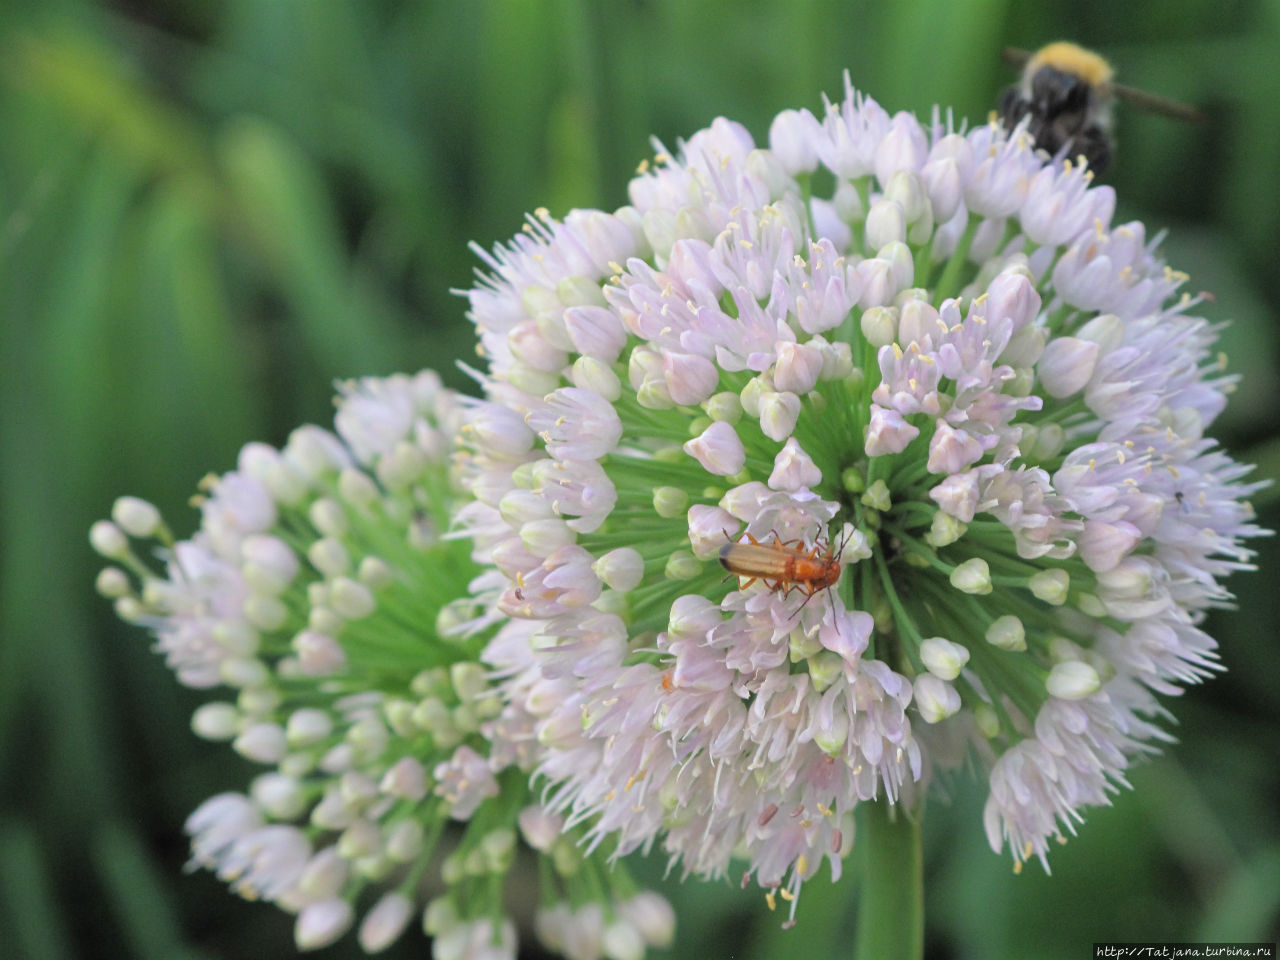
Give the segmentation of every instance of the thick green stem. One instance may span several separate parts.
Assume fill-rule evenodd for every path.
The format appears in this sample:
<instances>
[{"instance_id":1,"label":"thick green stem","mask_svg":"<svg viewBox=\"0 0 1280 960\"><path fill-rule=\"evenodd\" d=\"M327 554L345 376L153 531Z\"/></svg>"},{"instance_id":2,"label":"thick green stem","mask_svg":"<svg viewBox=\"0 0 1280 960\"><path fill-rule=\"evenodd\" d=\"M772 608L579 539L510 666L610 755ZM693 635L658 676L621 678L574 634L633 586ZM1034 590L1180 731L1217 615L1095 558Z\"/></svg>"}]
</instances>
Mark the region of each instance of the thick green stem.
<instances>
[{"instance_id":1,"label":"thick green stem","mask_svg":"<svg viewBox=\"0 0 1280 960\"><path fill-rule=\"evenodd\" d=\"M901 805L890 805L882 800L858 805L859 819L856 846L861 848L864 859L860 873L860 898L854 953L855 960L920 960L923 956L923 898L921 813L917 812L913 822Z\"/></svg>"}]
</instances>

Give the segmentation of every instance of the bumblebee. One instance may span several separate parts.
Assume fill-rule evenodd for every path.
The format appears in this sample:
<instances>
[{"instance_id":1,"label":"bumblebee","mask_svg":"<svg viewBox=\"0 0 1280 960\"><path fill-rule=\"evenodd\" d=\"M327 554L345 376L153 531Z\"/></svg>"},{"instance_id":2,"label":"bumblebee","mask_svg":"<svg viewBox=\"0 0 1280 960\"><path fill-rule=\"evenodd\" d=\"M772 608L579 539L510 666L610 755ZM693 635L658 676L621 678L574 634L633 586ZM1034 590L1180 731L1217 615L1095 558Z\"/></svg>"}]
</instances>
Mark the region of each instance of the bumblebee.
<instances>
[{"instance_id":1,"label":"bumblebee","mask_svg":"<svg viewBox=\"0 0 1280 960\"><path fill-rule=\"evenodd\" d=\"M1206 117L1193 107L1112 82L1113 71L1106 59L1071 42L1055 42L1034 53L1006 47L1002 56L1009 65L1024 70L1020 83L1006 89L999 102L998 113L1005 126L1011 129L1028 116L1028 129L1037 147L1053 155L1064 153L1069 158L1084 156L1090 169L1099 174L1107 167L1111 152L1111 106L1116 97L1139 107L1180 119L1203 122Z\"/></svg>"}]
</instances>

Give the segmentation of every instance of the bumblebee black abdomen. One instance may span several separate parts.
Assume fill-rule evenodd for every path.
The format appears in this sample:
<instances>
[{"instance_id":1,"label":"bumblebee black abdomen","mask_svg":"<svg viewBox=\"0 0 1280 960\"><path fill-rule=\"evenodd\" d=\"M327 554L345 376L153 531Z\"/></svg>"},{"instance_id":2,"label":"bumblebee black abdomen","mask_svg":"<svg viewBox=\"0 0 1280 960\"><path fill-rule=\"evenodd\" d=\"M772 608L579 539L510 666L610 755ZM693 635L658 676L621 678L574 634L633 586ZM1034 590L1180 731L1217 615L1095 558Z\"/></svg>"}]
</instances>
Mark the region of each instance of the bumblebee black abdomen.
<instances>
[{"instance_id":1,"label":"bumblebee black abdomen","mask_svg":"<svg viewBox=\"0 0 1280 960\"><path fill-rule=\"evenodd\" d=\"M1068 160L1084 156L1090 169L1098 174L1106 168L1110 155L1110 148L1106 126L1095 118L1099 109L1094 90L1081 77L1045 65L1038 69L1022 87L1013 86L1004 91L999 104L999 112L1004 125L1010 130L1029 115L1027 130L1037 147L1055 156L1064 151Z\"/></svg>"}]
</instances>

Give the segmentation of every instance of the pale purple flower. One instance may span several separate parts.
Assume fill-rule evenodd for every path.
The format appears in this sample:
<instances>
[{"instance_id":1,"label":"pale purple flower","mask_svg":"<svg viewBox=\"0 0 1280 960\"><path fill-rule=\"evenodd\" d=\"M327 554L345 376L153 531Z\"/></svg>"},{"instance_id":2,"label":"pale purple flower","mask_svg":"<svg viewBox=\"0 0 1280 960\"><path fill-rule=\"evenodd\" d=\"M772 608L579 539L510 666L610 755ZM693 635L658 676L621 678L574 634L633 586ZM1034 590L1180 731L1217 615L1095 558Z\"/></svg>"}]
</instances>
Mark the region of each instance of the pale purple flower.
<instances>
[{"instance_id":1,"label":"pale purple flower","mask_svg":"<svg viewBox=\"0 0 1280 960\"><path fill-rule=\"evenodd\" d=\"M1140 224L1111 225L1115 196L1080 169L1037 152L1025 132L891 115L850 86L817 117L800 110L778 115L761 150L741 126L720 119L637 175L620 210L533 221L533 229L486 258L493 272L469 296L489 365L466 438L466 481L484 503L460 513L476 559L502 575L482 596L508 617L484 655L506 679L499 727L545 783L547 808L621 853L660 845L682 871L718 876L736 852L763 886L795 892L824 857L839 871L857 802L920 802L914 781L964 754L925 745L975 741L992 775L987 833L1019 862L1120 784L1131 757L1160 737L1152 692L1169 693L1213 669L1213 642L1191 624L1229 598L1220 580L1250 560L1240 541L1254 535L1243 470L1204 439L1231 382L1214 367L1212 326L1174 296L1185 277L1163 265ZM553 479L590 463L602 506L584 515ZM583 222L614 243L609 263L585 253ZM545 539L546 517L590 516L554 541ZM810 196L819 166L835 182L829 196ZM508 423L516 414L537 433L532 444ZM912 734L918 720L932 726L924 743ZM563 939L565 918L544 922Z\"/></svg>"}]
</instances>

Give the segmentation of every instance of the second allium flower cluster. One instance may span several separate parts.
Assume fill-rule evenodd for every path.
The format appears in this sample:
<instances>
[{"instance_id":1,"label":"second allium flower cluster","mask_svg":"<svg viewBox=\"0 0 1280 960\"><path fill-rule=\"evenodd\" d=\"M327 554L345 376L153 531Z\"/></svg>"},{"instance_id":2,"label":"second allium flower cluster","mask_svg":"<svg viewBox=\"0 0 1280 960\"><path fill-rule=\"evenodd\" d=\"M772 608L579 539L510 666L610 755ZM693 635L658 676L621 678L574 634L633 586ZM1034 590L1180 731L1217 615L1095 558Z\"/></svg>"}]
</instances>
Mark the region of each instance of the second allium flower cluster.
<instances>
[{"instance_id":1,"label":"second allium flower cluster","mask_svg":"<svg viewBox=\"0 0 1280 960\"><path fill-rule=\"evenodd\" d=\"M202 532L164 551L167 575L141 565L120 532L168 536L136 501L94 535L100 550L126 564L99 582L128 618L152 626L184 683L239 687L239 699L202 710L196 729L273 768L245 795L217 798L191 818L197 860L299 913L299 942L310 947L342 933L363 887L397 884L365 918L361 943L375 950L405 926L446 817L470 823L442 872L448 892L425 910L437 957L511 956L516 947L489 880L510 868L517 830L546 860L555 891L540 918L542 939L571 958L634 957L670 936L669 907L599 870L599 861L658 845L683 872L722 876L736 857L769 895L792 901L825 859L838 877L859 802L918 805L930 774L978 758L991 781L984 822L993 849L1036 858L1122 783L1129 762L1162 738L1157 700L1215 669L1215 642L1199 628L1206 611L1228 599L1222 578L1249 562L1251 484L1206 435L1232 386L1213 351L1214 331L1136 223L1113 225L1114 195L1077 164L1037 153L1023 132L892 115L851 89L822 115L784 111L760 148L742 127L722 119L641 170L622 209L532 217L524 234L485 257L491 273L468 294L481 345L483 400L462 401L428 378L369 381L346 389L334 434L304 431L281 453L252 446L206 502ZM772 576L724 580L725 545L754 540L777 565ZM820 590L797 557L844 575Z\"/></svg>"}]
</instances>

